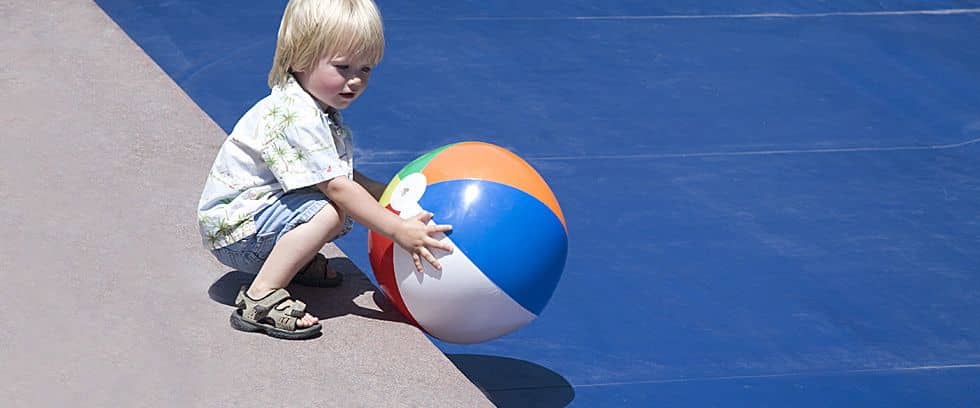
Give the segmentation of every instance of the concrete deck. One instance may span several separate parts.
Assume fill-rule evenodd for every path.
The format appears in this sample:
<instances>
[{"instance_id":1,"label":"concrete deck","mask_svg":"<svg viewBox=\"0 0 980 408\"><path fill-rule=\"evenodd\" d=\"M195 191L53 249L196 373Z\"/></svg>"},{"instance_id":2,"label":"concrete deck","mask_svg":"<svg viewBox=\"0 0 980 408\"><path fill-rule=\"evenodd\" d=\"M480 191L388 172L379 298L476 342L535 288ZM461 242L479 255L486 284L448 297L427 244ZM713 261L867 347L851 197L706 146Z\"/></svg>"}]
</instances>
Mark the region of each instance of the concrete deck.
<instances>
[{"instance_id":1,"label":"concrete deck","mask_svg":"<svg viewBox=\"0 0 980 408\"><path fill-rule=\"evenodd\" d=\"M0 117L2 140L0 151L0 299L0 398L5 406L175 407L268 406L491 406L490 402L419 330L403 322L355 266L347 262L347 282L338 289L291 288L324 320L324 335L311 341L288 342L232 330L227 321L235 291L248 277L217 264L201 246L196 226L195 203L223 133L95 4L87 1L0 1Z\"/></svg>"}]
</instances>

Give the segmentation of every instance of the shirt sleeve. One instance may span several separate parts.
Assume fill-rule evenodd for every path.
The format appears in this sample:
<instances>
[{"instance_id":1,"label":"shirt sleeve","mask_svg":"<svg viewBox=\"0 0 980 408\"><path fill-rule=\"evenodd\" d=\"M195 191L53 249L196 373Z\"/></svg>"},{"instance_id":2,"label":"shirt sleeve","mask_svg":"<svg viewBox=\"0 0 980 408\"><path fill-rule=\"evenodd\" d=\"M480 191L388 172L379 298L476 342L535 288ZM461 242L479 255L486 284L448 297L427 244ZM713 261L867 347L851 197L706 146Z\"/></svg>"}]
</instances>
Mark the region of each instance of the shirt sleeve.
<instances>
[{"instance_id":1,"label":"shirt sleeve","mask_svg":"<svg viewBox=\"0 0 980 408\"><path fill-rule=\"evenodd\" d=\"M305 115L305 117L290 123L273 123L269 131L268 138L262 149L262 156L270 170L275 176L285 192L314 185L341 176L346 176L350 170L347 161L341 159L330 129L319 115Z\"/></svg>"}]
</instances>

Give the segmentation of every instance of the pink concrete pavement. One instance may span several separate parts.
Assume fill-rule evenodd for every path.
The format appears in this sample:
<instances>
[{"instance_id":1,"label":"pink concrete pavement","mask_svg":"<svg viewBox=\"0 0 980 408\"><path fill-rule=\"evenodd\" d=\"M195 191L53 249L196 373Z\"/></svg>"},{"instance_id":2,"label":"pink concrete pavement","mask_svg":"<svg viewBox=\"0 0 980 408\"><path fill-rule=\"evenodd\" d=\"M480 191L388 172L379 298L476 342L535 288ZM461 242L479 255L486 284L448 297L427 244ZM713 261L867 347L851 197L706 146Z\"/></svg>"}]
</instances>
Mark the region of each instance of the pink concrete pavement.
<instances>
[{"instance_id":1,"label":"pink concrete pavement","mask_svg":"<svg viewBox=\"0 0 980 408\"><path fill-rule=\"evenodd\" d=\"M215 263L199 244L194 205L223 133L92 1L0 1L0 213L0 377L0 398L5 406L171 407L274 406L424 406L471 407L492 405L419 330L402 322L359 271L348 262L347 280L341 289L295 289L324 318L324 336L311 341L289 342L233 331L227 323L230 299L246 277Z\"/></svg>"}]
</instances>

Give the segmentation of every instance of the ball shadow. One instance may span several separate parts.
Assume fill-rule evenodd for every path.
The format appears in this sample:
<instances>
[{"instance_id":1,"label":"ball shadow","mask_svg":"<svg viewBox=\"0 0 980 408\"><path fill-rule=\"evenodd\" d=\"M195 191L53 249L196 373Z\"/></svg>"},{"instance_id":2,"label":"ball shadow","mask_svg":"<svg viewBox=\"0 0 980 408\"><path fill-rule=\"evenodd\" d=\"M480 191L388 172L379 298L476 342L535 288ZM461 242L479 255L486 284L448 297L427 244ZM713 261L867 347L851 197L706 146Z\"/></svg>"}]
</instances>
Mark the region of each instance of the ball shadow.
<instances>
[{"instance_id":1,"label":"ball shadow","mask_svg":"<svg viewBox=\"0 0 980 408\"><path fill-rule=\"evenodd\" d=\"M328 257L330 265L345 277L341 286L330 288L318 288L292 284L286 288L291 295L307 304L307 310L322 320L350 314L375 319L398 322L409 323L390 302L347 257ZM255 275L237 271L230 271L219 278L209 287L208 294L213 301L232 307L241 287L251 283Z\"/></svg>"},{"instance_id":2,"label":"ball shadow","mask_svg":"<svg viewBox=\"0 0 980 408\"><path fill-rule=\"evenodd\" d=\"M448 354L447 356L458 369L472 382L479 387L496 406L504 408L525 407L565 407L574 399L575 393L569 382L556 372L545 367L523 360L496 356L465 354Z\"/></svg>"}]
</instances>

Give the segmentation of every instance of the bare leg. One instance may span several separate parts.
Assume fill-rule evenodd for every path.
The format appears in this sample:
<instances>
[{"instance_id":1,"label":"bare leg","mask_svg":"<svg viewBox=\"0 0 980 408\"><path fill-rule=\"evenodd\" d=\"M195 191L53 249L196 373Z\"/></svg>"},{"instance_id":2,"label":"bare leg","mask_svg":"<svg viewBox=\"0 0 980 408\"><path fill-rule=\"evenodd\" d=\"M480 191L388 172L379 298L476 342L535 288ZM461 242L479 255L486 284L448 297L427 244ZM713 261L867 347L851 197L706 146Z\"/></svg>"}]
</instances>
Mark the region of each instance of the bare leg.
<instances>
[{"instance_id":1,"label":"bare leg","mask_svg":"<svg viewBox=\"0 0 980 408\"><path fill-rule=\"evenodd\" d=\"M311 261L317 252L332 238L341 232L343 225L343 216L334 205L327 205L322 209L308 222L298 226L283 235L275 245L268 258L248 289L247 294L254 299L260 298L277 289L286 287L301 268ZM308 313L296 322L299 327L310 327L319 320Z\"/></svg>"}]
</instances>

